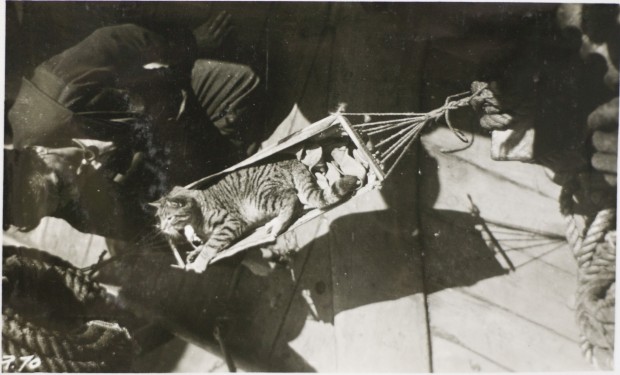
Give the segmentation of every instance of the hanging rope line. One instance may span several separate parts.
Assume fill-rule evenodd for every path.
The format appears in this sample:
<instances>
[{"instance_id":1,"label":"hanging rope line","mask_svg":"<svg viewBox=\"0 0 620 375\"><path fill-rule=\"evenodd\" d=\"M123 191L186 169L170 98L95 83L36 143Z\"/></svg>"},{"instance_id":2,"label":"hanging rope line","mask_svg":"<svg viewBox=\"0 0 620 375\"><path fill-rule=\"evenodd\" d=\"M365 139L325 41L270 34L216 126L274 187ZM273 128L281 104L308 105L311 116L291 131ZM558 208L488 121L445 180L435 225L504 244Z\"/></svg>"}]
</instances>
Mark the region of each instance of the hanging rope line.
<instances>
[{"instance_id":1,"label":"hanging rope line","mask_svg":"<svg viewBox=\"0 0 620 375\"><path fill-rule=\"evenodd\" d=\"M340 109L337 113L343 116L352 117L362 117L362 121L352 121L352 126L361 136L367 140L367 145L374 159L386 173L386 178L391 173L424 128L431 124L438 124L442 120L457 138L466 145L460 148L451 150L442 150L442 152L451 152L460 151L472 145L473 137L469 138L461 131L453 126L450 117L450 112L460 108L472 106L473 101L477 99L486 88L487 84L480 84L474 92L470 91L450 96L446 100L443 106L426 113L412 112L347 112ZM399 117L394 119L372 121L372 116L381 117Z\"/></svg>"},{"instance_id":2,"label":"hanging rope line","mask_svg":"<svg viewBox=\"0 0 620 375\"><path fill-rule=\"evenodd\" d=\"M3 344L3 355L19 357L33 356L33 360L21 371L52 372L103 372L128 371L136 348L135 343L126 329L115 323L104 320L118 312L105 290L82 272L66 261L38 250L11 246L3 246L3 302L2 306L3 320L2 332Z\"/></svg>"}]
</instances>

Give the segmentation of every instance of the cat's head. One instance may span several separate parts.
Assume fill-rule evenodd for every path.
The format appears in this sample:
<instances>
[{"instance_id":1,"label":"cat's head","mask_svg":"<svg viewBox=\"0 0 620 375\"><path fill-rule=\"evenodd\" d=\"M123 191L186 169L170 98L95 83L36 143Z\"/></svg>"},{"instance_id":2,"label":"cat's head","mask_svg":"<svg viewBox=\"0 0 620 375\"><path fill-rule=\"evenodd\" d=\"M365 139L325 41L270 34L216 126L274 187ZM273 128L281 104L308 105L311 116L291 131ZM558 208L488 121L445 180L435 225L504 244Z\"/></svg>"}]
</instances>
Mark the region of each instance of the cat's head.
<instances>
[{"instance_id":1,"label":"cat's head","mask_svg":"<svg viewBox=\"0 0 620 375\"><path fill-rule=\"evenodd\" d=\"M159 229L165 234L172 237L182 236L185 226L190 225L194 227L200 226L201 214L200 208L191 191L180 187L175 187L170 193L157 201L149 204L158 208L156 214L159 219Z\"/></svg>"}]
</instances>

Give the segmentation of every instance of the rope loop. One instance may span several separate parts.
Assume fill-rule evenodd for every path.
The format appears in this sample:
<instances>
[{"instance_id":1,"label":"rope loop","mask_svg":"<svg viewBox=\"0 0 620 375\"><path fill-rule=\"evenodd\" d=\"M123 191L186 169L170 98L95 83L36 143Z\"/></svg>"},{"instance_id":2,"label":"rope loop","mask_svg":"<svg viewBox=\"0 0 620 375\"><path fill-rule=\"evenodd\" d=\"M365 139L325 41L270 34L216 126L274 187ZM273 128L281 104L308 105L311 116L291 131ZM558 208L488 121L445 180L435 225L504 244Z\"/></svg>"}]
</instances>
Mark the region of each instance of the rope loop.
<instances>
[{"instance_id":1,"label":"rope loop","mask_svg":"<svg viewBox=\"0 0 620 375\"><path fill-rule=\"evenodd\" d=\"M106 372L127 371L138 347L127 330L115 322L103 321L119 311L111 302L111 298L102 287L68 262L44 252L23 247L3 246L3 324L2 328L3 354L18 357L33 356L41 363L35 368L25 368L25 370L41 372Z\"/></svg>"}]
</instances>

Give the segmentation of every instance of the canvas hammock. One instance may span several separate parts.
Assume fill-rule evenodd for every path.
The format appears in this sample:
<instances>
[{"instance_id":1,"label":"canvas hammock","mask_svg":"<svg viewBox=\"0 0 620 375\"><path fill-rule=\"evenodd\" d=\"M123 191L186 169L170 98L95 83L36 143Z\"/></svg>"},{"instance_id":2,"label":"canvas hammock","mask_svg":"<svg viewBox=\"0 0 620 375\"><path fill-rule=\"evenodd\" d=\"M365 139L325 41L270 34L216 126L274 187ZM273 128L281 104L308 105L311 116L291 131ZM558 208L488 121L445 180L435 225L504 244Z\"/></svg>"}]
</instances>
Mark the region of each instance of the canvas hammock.
<instances>
[{"instance_id":1,"label":"canvas hammock","mask_svg":"<svg viewBox=\"0 0 620 375\"><path fill-rule=\"evenodd\" d=\"M259 152L239 163L218 173L206 177L185 186L189 189L205 189L223 176L236 170L248 167L275 154L293 154L313 172L319 185L330 184L342 175L355 175L362 182L354 196L382 187L383 182L391 174L425 127L443 121L462 142L470 143L463 133L453 127L450 120L450 111L470 105L473 98L480 94L481 89L476 92L466 92L448 97L443 106L426 113L409 112L403 113L346 113L343 108L325 118L281 139L274 145ZM275 242L277 237L267 233L266 227L261 227L226 249L218 253L211 263L234 255L247 249ZM282 235L319 216L334 206L323 209L307 209ZM170 245L178 264L174 267L186 267L176 247Z\"/></svg>"}]
</instances>

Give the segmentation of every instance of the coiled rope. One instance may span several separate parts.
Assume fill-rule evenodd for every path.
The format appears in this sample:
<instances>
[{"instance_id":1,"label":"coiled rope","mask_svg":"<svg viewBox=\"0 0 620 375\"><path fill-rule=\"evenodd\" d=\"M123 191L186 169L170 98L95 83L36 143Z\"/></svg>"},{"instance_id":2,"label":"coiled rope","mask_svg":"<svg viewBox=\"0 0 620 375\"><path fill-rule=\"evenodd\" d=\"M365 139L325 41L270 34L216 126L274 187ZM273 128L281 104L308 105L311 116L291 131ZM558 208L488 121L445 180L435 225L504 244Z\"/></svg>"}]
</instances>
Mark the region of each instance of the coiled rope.
<instances>
[{"instance_id":1,"label":"coiled rope","mask_svg":"<svg viewBox=\"0 0 620 375\"><path fill-rule=\"evenodd\" d=\"M604 369L613 369L615 314L615 286L616 232L615 224L616 216L616 208L603 209L597 212L593 218L583 217L576 214L573 208L575 204L573 196L577 183L573 180L563 186L560 198L561 211L566 221L566 237L578 265L578 284L575 301L576 318L581 334L581 348L584 355L595 366Z\"/></svg>"},{"instance_id":2,"label":"coiled rope","mask_svg":"<svg viewBox=\"0 0 620 375\"><path fill-rule=\"evenodd\" d=\"M52 372L107 372L128 371L131 360L136 352L136 346L127 330L116 323L101 320L115 314L116 309L106 291L82 272L66 261L38 250L20 247L3 246L3 321L2 334L4 355L13 356L18 360L23 357L33 356L36 366L25 366L21 371Z\"/></svg>"}]
</instances>

